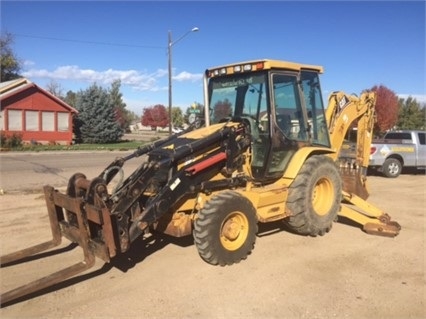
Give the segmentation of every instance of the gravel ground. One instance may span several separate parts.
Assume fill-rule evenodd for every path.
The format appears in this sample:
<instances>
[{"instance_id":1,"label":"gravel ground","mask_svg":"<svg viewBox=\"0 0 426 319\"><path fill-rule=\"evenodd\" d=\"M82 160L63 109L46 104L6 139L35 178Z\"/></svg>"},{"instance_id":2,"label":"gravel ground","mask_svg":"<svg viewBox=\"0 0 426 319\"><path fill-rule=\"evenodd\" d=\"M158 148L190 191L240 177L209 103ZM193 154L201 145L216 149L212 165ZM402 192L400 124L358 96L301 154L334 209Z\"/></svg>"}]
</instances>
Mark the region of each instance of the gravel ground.
<instances>
[{"instance_id":1,"label":"gravel ground","mask_svg":"<svg viewBox=\"0 0 426 319\"><path fill-rule=\"evenodd\" d=\"M282 229L280 223L262 225L252 254L244 262L228 267L218 267L207 264L199 257L191 238L173 239L168 237L154 236L136 243L129 254L105 265L99 259L93 269L32 298L0 308L0 318L311 318L425 318L426 283L425 274L425 197L426 175L402 175L396 179L388 179L376 176L369 177L371 195L369 201L389 214L403 226L400 235L394 238L377 237L365 234L359 228L336 222L331 232L323 237L313 238L294 235ZM37 193L29 194L14 193L0 196L0 237L2 254L49 239L49 229L43 196ZM19 265L0 269L2 292L81 260L81 250L77 248L69 252Z\"/></svg>"}]
</instances>

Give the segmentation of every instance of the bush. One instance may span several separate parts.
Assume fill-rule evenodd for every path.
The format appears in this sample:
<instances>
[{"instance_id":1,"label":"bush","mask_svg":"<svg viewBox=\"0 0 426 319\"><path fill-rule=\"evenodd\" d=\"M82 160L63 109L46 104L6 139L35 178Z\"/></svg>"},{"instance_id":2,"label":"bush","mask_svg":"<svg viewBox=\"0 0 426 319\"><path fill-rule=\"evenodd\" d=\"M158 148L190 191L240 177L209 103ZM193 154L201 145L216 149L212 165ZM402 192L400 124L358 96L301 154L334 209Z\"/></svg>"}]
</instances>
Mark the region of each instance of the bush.
<instances>
[{"instance_id":1,"label":"bush","mask_svg":"<svg viewBox=\"0 0 426 319\"><path fill-rule=\"evenodd\" d=\"M1 130L0 135L0 147L5 148L17 148L22 146L22 134L20 133L15 133L9 134Z\"/></svg>"}]
</instances>

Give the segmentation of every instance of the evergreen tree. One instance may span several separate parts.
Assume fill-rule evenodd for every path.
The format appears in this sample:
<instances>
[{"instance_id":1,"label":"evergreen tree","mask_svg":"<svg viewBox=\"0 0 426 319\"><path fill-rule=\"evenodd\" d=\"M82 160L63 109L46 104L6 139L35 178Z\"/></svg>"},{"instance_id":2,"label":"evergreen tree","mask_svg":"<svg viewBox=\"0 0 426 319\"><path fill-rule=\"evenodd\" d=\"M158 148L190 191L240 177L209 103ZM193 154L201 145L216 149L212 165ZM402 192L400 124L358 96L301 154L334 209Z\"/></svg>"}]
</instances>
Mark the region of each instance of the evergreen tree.
<instances>
[{"instance_id":1,"label":"evergreen tree","mask_svg":"<svg viewBox=\"0 0 426 319\"><path fill-rule=\"evenodd\" d=\"M172 122L174 127L180 127L184 124L184 120L182 111L180 107L172 107Z\"/></svg>"},{"instance_id":2,"label":"evergreen tree","mask_svg":"<svg viewBox=\"0 0 426 319\"><path fill-rule=\"evenodd\" d=\"M71 106L75 108L77 96L77 94L71 90L68 90L64 98L63 99L64 102Z\"/></svg>"},{"instance_id":3,"label":"evergreen tree","mask_svg":"<svg viewBox=\"0 0 426 319\"><path fill-rule=\"evenodd\" d=\"M132 120L132 116L131 112L126 109L126 105L123 101L121 91L120 93L121 80L115 80L111 85L109 92L114 108L115 112L116 120L119 124L124 133L125 132L128 131Z\"/></svg>"},{"instance_id":4,"label":"evergreen tree","mask_svg":"<svg viewBox=\"0 0 426 319\"><path fill-rule=\"evenodd\" d=\"M424 107L422 108L418 102L410 96L406 99L399 99L399 115L397 125L398 129L417 130L415 129L421 130L425 130L425 123L426 119L425 116L425 112L426 108Z\"/></svg>"},{"instance_id":5,"label":"evergreen tree","mask_svg":"<svg viewBox=\"0 0 426 319\"><path fill-rule=\"evenodd\" d=\"M123 135L123 131L115 119L114 105L109 92L101 87L94 84L84 91L80 91L77 95L75 108L79 111L79 113L75 124L77 139L82 141L84 143L107 143L119 141Z\"/></svg>"}]
</instances>

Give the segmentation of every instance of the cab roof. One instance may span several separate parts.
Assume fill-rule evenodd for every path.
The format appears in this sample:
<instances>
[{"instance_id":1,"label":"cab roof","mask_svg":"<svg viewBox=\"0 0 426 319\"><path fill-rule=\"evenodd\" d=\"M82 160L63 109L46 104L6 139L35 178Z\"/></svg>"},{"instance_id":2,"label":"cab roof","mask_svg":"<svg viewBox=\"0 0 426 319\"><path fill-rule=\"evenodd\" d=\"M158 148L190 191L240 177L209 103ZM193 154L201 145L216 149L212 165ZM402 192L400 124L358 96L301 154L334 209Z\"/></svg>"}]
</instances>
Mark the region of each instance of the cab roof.
<instances>
[{"instance_id":1,"label":"cab roof","mask_svg":"<svg viewBox=\"0 0 426 319\"><path fill-rule=\"evenodd\" d=\"M223 68L232 68L236 66L252 65L263 64L263 70L270 69L281 69L297 71L306 70L310 70L315 71L319 73L323 73L323 67L315 65L304 64L293 62L279 60L267 59L261 59L257 60L253 60L228 64L210 68L206 71L210 71Z\"/></svg>"}]
</instances>

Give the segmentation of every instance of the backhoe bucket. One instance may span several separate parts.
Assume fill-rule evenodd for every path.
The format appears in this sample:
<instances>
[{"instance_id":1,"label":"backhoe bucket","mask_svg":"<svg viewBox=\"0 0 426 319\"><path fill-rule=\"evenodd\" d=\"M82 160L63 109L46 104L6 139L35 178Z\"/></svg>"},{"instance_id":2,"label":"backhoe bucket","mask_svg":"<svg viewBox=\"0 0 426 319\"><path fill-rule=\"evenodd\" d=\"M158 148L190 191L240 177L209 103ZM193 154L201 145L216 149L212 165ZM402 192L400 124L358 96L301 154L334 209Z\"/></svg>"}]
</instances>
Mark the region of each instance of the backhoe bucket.
<instances>
[{"instance_id":1,"label":"backhoe bucket","mask_svg":"<svg viewBox=\"0 0 426 319\"><path fill-rule=\"evenodd\" d=\"M343 165L341 161L340 166L340 173L342 180L343 185L342 186L344 191L351 194L355 194L359 197L365 200L369 197L369 193L367 189L366 182L366 174L361 172L364 170L362 167L351 167L356 166L348 162Z\"/></svg>"},{"instance_id":2,"label":"backhoe bucket","mask_svg":"<svg viewBox=\"0 0 426 319\"><path fill-rule=\"evenodd\" d=\"M111 234L111 227L110 218L107 209L102 210L86 203L80 198L75 198L59 193L50 186L44 186L45 197L52 234L52 240L12 253L0 257L1 263L1 267L5 267L24 262L30 257L57 246L61 244L61 239L63 235L71 241L81 246L83 250L84 260L66 268L17 288L1 294L0 299L1 306L19 298L30 294L63 281L92 267L95 263L95 256L99 257L108 262L109 257L107 245L99 240L95 241L90 238L90 230L88 226L88 219L97 222ZM75 218L74 222L70 223L65 216L71 213ZM64 215L64 208L66 212Z\"/></svg>"}]
</instances>

